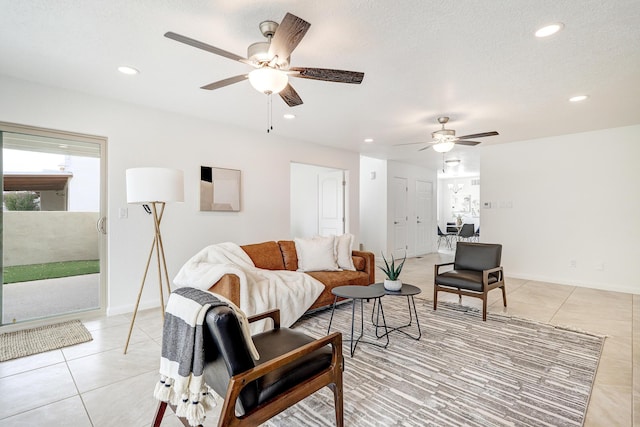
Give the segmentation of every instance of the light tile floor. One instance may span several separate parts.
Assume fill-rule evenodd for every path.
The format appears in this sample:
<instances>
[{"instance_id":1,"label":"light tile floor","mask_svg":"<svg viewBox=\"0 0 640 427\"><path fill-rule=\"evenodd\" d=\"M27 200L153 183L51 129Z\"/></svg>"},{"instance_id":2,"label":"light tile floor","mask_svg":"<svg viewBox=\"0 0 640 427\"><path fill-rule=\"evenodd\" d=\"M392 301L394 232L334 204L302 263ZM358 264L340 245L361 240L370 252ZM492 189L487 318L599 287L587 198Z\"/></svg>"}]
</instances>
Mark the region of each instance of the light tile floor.
<instances>
[{"instance_id":1,"label":"light tile floor","mask_svg":"<svg viewBox=\"0 0 640 427\"><path fill-rule=\"evenodd\" d=\"M104 317L84 322L95 338L90 342L63 349L0 363L0 427L14 427L40 425L72 427L149 426L157 404L151 396L157 378L161 340L161 316L159 310L147 310L138 314L128 354L122 354L131 315ZM588 411L585 426L640 426L640 295L634 295L510 278L507 273L507 288L508 308L503 308L500 291L493 291L490 296L489 310L549 323L567 326L607 336ZM432 299L433 263L449 261L452 254L440 253L407 260L402 276L403 281L418 286L423 290L421 297ZM169 410L162 427L180 427L178 421ZM480 299L463 297L463 304L480 308ZM457 302L457 295L441 293L438 299ZM214 426L217 422L215 414L210 413L205 426Z\"/></svg>"}]
</instances>

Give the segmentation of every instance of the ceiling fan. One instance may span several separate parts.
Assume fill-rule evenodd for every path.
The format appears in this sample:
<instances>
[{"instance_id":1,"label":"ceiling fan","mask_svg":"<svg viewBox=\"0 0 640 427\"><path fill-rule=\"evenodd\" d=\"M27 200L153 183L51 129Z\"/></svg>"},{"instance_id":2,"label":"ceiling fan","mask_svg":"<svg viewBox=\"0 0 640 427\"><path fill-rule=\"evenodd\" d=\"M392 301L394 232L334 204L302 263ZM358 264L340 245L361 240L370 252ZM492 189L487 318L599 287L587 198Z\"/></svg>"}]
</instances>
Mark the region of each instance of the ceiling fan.
<instances>
[{"instance_id":1,"label":"ceiling fan","mask_svg":"<svg viewBox=\"0 0 640 427\"><path fill-rule=\"evenodd\" d=\"M418 151L422 151L427 149L433 147L435 151L443 153L451 150L455 144L461 145L474 146L481 143L477 141L471 141L470 139L499 135L499 133L495 131L472 134L456 137L455 134L455 130L445 128L445 124L449 121L449 117L440 117L436 120L442 125L442 128L431 133L433 140L434 141L426 142L428 144L432 144L419 149ZM423 142L416 142L414 143L396 144L399 145L426 144Z\"/></svg>"},{"instance_id":2,"label":"ceiling fan","mask_svg":"<svg viewBox=\"0 0 640 427\"><path fill-rule=\"evenodd\" d=\"M164 37L249 65L255 69L247 73L231 77L202 86L202 89L211 90L218 89L248 79L255 89L268 95L278 93L285 103L291 107L303 104L302 100L289 82L289 77L294 77L333 82L361 84L365 73L349 71L319 68L299 67L290 67L290 55L300 42L308 30L311 24L293 14L287 13L280 24L273 21L263 21L259 26L261 32L268 40L251 44L248 49L246 58L210 45L173 32L166 32Z\"/></svg>"}]
</instances>

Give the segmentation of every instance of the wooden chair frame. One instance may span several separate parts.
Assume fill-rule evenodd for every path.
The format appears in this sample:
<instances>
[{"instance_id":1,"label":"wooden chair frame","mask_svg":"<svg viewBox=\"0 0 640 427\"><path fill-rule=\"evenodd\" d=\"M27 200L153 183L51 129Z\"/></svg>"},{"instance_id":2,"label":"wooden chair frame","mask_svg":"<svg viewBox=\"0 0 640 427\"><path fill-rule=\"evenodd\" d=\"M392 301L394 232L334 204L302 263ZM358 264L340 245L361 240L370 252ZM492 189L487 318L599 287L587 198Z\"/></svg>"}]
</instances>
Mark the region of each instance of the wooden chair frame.
<instances>
[{"instance_id":1,"label":"wooden chair frame","mask_svg":"<svg viewBox=\"0 0 640 427\"><path fill-rule=\"evenodd\" d=\"M217 427L255 426L263 423L306 397L327 386L332 390L334 397L336 427L344 427L343 388L343 376L342 335L338 331L268 361L244 372L231 377L229 383ZM241 417L236 416L235 410L236 402L244 386L261 377L329 344L332 346L332 357L330 366L312 377L270 400L263 403ZM274 325L273 329L280 329L280 313L278 308L247 318L250 323L268 318L272 318ZM160 401L152 427L159 427L168 404L175 413L176 406ZM190 427L188 421L184 418L179 418L185 427Z\"/></svg>"},{"instance_id":2,"label":"wooden chair frame","mask_svg":"<svg viewBox=\"0 0 640 427\"><path fill-rule=\"evenodd\" d=\"M439 291L458 294L460 301L463 295L482 299L483 303L483 307L482 311L483 321L486 321L487 307L487 297L489 291L497 288L501 288L502 292L504 306L507 307L506 290L506 285L504 279L503 267L497 267L482 271L482 292L478 292L470 290L464 290L448 286L440 285L437 282L437 277L440 273L440 268L456 264L453 262L434 265L434 288L433 309L437 310L437 296ZM498 273L498 281L489 285L489 274Z\"/></svg>"}]
</instances>

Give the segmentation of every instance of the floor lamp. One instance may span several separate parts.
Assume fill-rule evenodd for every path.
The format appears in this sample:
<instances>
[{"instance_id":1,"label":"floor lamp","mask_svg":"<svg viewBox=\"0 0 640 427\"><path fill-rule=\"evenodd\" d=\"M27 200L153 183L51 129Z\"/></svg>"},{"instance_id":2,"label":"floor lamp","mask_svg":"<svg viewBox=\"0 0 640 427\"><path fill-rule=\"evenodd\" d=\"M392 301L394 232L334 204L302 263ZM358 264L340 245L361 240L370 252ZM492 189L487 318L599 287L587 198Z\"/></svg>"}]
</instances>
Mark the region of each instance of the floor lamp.
<instances>
[{"instance_id":1,"label":"floor lamp","mask_svg":"<svg viewBox=\"0 0 640 427\"><path fill-rule=\"evenodd\" d=\"M166 168L145 167L141 168L126 169L127 202L131 204L143 204L147 212L152 214L154 223L154 238L150 249L136 302L124 351L126 354L144 286L154 252L156 256L161 306L163 319L165 309L164 305L163 284L163 277L167 290L167 294L171 293L160 227L166 203L184 201L184 176L181 170Z\"/></svg>"}]
</instances>

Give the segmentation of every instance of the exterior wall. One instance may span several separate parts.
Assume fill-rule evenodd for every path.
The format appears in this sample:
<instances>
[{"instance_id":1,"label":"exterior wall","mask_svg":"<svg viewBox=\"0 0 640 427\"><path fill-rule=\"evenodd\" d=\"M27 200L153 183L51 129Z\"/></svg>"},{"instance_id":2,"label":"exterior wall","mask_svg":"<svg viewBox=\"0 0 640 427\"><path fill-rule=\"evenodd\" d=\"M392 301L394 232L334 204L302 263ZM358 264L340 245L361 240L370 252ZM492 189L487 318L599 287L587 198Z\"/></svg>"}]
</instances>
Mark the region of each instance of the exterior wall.
<instances>
[{"instance_id":1,"label":"exterior wall","mask_svg":"<svg viewBox=\"0 0 640 427\"><path fill-rule=\"evenodd\" d=\"M5 211L3 215L4 255L3 266L25 265L63 261L84 260L94 260L99 259L98 233L95 225L98 218L98 213L83 213L52 211Z\"/></svg>"},{"instance_id":2,"label":"exterior wall","mask_svg":"<svg viewBox=\"0 0 640 427\"><path fill-rule=\"evenodd\" d=\"M67 189L64 190L56 191L52 190L48 191L40 191L40 201L41 211L67 211L67 200L66 196L67 192Z\"/></svg>"},{"instance_id":3,"label":"exterior wall","mask_svg":"<svg viewBox=\"0 0 640 427\"><path fill-rule=\"evenodd\" d=\"M73 177L69 181L67 190L68 194L68 210L76 212L98 212L100 208L100 159L93 157L66 156L66 160L65 171L73 173Z\"/></svg>"}]
</instances>

